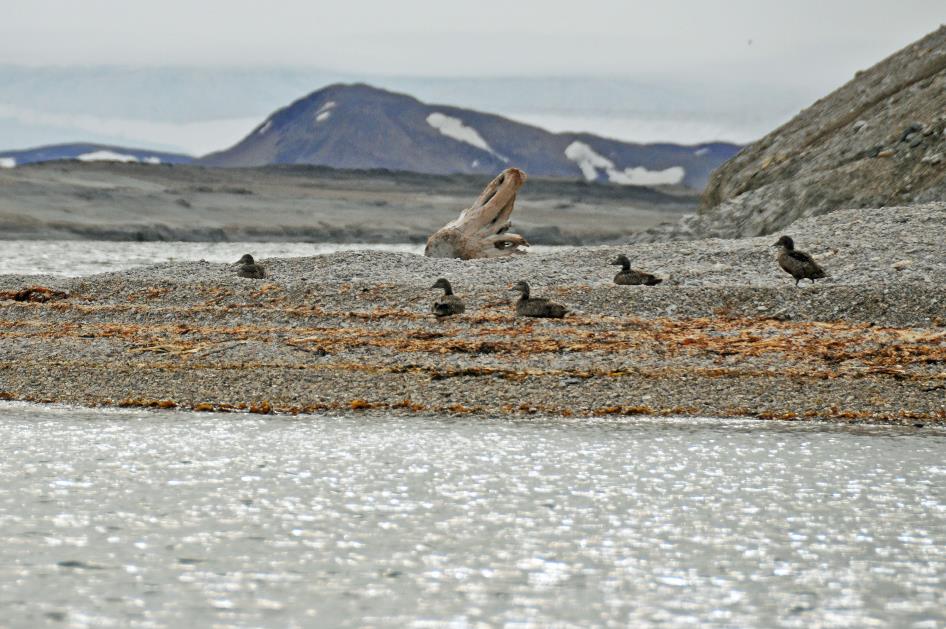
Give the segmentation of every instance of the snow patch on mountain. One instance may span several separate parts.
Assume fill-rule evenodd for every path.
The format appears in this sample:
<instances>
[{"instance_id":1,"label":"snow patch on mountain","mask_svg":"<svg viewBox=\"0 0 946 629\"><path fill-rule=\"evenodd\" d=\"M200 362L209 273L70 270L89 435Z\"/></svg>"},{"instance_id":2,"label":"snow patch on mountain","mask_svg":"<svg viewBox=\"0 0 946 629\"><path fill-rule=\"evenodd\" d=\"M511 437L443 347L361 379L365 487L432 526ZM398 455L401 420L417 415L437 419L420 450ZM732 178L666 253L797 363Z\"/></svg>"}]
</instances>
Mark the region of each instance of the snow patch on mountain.
<instances>
[{"instance_id":1,"label":"snow patch on mountain","mask_svg":"<svg viewBox=\"0 0 946 629\"><path fill-rule=\"evenodd\" d=\"M682 182L686 173L683 167L676 166L661 170L649 170L643 167L633 167L627 168L622 171L608 171L608 177L611 182L623 185L653 186L658 185L676 185Z\"/></svg>"},{"instance_id":2,"label":"snow patch on mountain","mask_svg":"<svg viewBox=\"0 0 946 629\"><path fill-rule=\"evenodd\" d=\"M433 112L426 119L427 123L432 127L436 129L443 135L468 144L485 151L497 157L505 162L509 160L495 152L476 129L465 125L461 119L449 116L438 112Z\"/></svg>"},{"instance_id":3,"label":"snow patch on mountain","mask_svg":"<svg viewBox=\"0 0 946 629\"><path fill-rule=\"evenodd\" d=\"M153 156L146 157L140 160L133 155L119 153L108 150L100 150L78 155L75 159L86 162L104 161L111 162L136 163L140 161L149 164L161 164L160 158Z\"/></svg>"},{"instance_id":4,"label":"snow patch on mountain","mask_svg":"<svg viewBox=\"0 0 946 629\"><path fill-rule=\"evenodd\" d=\"M337 103L334 101L328 101L321 106L316 112L315 117L316 122L319 123L323 122L328 119L331 115L331 110L336 107Z\"/></svg>"},{"instance_id":5,"label":"snow patch on mountain","mask_svg":"<svg viewBox=\"0 0 946 629\"><path fill-rule=\"evenodd\" d=\"M586 180L593 181L598 179L598 170L603 171L610 182L622 185L672 185L679 184L685 176L685 169L679 166L675 166L662 170L649 170L644 167L631 167L620 171L611 160L595 152L588 144L578 141L573 141L565 150L565 156L571 161L577 164Z\"/></svg>"},{"instance_id":6,"label":"snow patch on mountain","mask_svg":"<svg viewBox=\"0 0 946 629\"><path fill-rule=\"evenodd\" d=\"M578 165L584 177L589 181L598 179L598 169L606 170L614 170L614 165L611 161L595 152L591 147L584 143L577 141L573 141L565 150L565 156Z\"/></svg>"},{"instance_id":7,"label":"snow patch on mountain","mask_svg":"<svg viewBox=\"0 0 946 629\"><path fill-rule=\"evenodd\" d=\"M0 168L13 168L16 166L16 162L15 158L7 157L0 157Z\"/></svg>"},{"instance_id":8,"label":"snow patch on mountain","mask_svg":"<svg viewBox=\"0 0 946 629\"><path fill-rule=\"evenodd\" d=\"M272 126L272 120L268 119L258 129L257 133L261 135L265 134Z\"/></svg>"},{"instance_id":9,"label":"snow patch on mountain","mask_svg":"<svg viewBox=\"0 0 946 629\"><path fill-rule=\"evenodd\" d=\"M129 162L136 162L139 160L132 155L118 153L108 150L101 150L92 152L81 154L76 157L77 160L89 162L96 161Z\"/></svg>"}]
</instances>

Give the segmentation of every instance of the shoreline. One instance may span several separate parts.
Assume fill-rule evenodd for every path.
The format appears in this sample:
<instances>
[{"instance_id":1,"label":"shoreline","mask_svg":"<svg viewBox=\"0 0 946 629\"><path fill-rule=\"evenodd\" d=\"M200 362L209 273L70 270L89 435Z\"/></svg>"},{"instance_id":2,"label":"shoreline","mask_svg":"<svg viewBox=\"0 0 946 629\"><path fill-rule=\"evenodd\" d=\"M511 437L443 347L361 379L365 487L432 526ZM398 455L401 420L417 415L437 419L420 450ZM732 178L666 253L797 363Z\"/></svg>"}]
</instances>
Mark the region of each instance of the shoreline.
<instances>
[{"instance_id":1,"label":"shoreline","mask_svg":"<svg viewBox=\"0 0 946 629\"><path fill-rule=\"evenodd\" d=\"M893 429L902 430L904 435L921 434L914 431L922 429L924 434L946 436L946 421L926 421L902 419L895 421L863 421L846 417L836 418L810 417L785 419L773 416L745 415L714 416L695 414L680 414L604 413L592 415L548 415L537 412L520 412L513 414L482 414L454 411L416 410L404 405L356 407L347 406L336 409L316 409L309 413L293 407L251 408L226 407L222 408L200 408L172 405L162 400L127 400L97 405L86 405L67 402L0 398L0 414L21 409L30 409L67 414L74 412L101 412L103 418L138 412L155 419L183 414L211 417L229 417L234 420L244 417L309 420L365 418L369 419L404 418L451 421L462 418L478 421L501 421L561 425L576 424L624 425L628 422L677 422L688 425L740 425L751 427L762 424L787 428L804 427L814 430L836 428L876 429L882 431Z\"/></svg>"},{"instance_id":2,"label":"shoreline","mask_svg":"<svg viewBox=\"0 0 946 629\"><path fill-rule=\"evenodd\" d=\"M353 251L313 257L262 260L270 277L264 280L238 279L229 264L179 262L79 278L0 276L0 362L0 398L16 400L114 406L270 413L388 412L430 415L602 417L675 415L898 424L946 424L946 246L938 236L946 218L946 205L844 211L796 224L791 230L829 271L828 280L799 288L775 266L768 248L774 238L584 248L496 260L436 260L404 253ZM534 293L567 305L572 312L562 321L515 318L508 284L523 278L532 282ZM464 315L438 323L427 312L438 292L427 289L439 275L449 278L468 307ZM615 287L608 262L618 252L629 254L635 266L666 278L658 287ZM42 303L11 301L12 293L37 282L69 295ZM839 248L837 233L849 234Z\"/></svg>"}]
</instances>

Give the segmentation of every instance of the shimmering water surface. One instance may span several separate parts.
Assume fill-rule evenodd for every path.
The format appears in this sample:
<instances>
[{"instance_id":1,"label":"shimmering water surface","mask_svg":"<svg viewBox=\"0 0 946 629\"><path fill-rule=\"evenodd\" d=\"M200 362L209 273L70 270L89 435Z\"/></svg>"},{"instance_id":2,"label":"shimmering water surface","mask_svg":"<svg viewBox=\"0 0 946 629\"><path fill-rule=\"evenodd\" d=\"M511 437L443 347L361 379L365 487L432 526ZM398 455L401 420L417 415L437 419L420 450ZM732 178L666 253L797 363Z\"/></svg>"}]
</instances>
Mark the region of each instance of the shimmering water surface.
<instances>
[{"instance_id":1,"label":"shimmering water surface","mask_svg":"<svg viewBox=\"0 0 946 629\"><path fill-rule=\"evenodd\" d=\"M0 240L0 274L45 274L65 276L75 276L122 270L171 261L185 261L234 262L246 252L257 258L314 256L340 251L365 250L396 251L423 254L424 244L354 244L275 242L221 242L217 243L195 242L144 242L76 240L56 241L22 240ZM570 248L553 246L532 246L530 251L539 252Z\"/></svg>"},{"instance_id":2,"label":"shimmering water surface","mask_svg":"<svg viewBox=\"0 0 946 629\"><path fill-rule=\"evenodd\" d=\"M423 253L423 244L337 244L333 243L253 242L249 243L233 242L210 243L206 242L144 242L76 240L58 241L15 240L0 242L0 267L3 273L16 274L44 274L74 276L122 270L171 261L205 260L211 262L234 262L247 252L258 258L312 256L340 251L366 249Z\"/></svg>"},{"instance_id":3,"label":"shimmering water surface","mask_svg":"<svg viewBox=\"0 0 946 629\"><path fill-rule=\"evenodd\" d=\"M0 406L0 625L17 627L56 626L557 627L946 627L946 431L936 429L860 428L743 421L657 420L591 422L349 417L293 418L63 409L6 403Z\"/></svg>"}]
</instances>

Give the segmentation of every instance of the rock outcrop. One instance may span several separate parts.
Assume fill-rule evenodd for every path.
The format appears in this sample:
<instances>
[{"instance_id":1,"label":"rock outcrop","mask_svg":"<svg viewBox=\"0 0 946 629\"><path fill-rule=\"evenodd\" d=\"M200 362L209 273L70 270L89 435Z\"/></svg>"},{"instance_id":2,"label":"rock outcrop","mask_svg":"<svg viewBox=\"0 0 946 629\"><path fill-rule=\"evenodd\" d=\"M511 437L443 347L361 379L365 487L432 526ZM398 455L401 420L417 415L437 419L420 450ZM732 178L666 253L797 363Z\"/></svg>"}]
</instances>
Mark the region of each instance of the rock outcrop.
<instances>
[{"instance_id":1,"label":"rock outcrop","mask_svg":"<svg viewBox=\"0 0 946 629\"><path fill-rule=\"evenodd\" d=\"M945 199L946 195L946 26L941 28L867 70L858 72L850 82L812 105L790 121L745 149L714 172L704 193L700 214L638 236L638 241L711 237L749 237L773 233L800 218L818 215L845 208L879 207Z\"/></svg>"}]
</instances>

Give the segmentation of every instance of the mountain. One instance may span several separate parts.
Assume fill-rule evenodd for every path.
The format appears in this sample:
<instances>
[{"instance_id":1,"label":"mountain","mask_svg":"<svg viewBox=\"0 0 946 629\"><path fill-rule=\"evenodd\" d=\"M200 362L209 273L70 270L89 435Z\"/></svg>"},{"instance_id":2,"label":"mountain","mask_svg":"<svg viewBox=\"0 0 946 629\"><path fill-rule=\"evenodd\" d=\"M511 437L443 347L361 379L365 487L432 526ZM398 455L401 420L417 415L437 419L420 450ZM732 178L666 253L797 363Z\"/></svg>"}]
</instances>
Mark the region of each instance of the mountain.
<instances>
[{"instance_id":1,"label":"mountain","mask_svg":"<svg viewBox=\"0 0 946 629\"><path fill-rule=\"evenodd\" d=\"M838 209L895 206L946 199L946 27L942 27L865 71L859 71L851 81L807 108L792 120L746 148L714 173L703 197L701 215L687 220L668 236L691 237L717 236L728 238L768 234L781 229L800 218L824 214Z\"/></svg>"},{"instance_id":2,"label":"mountain","mask_svg":"<svg viewBox=\"0 0 946 629\"><path fill-rule=\"evenodd\" d=\"M11 167L39 162L62 160L97 161L140 162L151 164L167 163L172 164L191 163L194 158L187 155L98 144L77 143L53 145L21 150L0 152L0 167Z\"/></svg>"},{"instance_id":3,"label":"mountain","mask_svg":"<svg viewBox=\"0 0 946 629\"><path fill-rule=\"evenodd\" d=\"M702 189L712 171L738 151L738 146L722 142L687 146L671 144L632 144L583 133L554 133L496 115L456 107L426 104L408 95L378 89L364 84L335 84L312 93L273 113L234 147L201 158L198 162L207 166L246 167L280 164L313 164L345 169L383 169L438 174L493 174L512 164L531 175L574 178L630 185L682 185Z\"/></svg>"}]
</instances>

